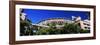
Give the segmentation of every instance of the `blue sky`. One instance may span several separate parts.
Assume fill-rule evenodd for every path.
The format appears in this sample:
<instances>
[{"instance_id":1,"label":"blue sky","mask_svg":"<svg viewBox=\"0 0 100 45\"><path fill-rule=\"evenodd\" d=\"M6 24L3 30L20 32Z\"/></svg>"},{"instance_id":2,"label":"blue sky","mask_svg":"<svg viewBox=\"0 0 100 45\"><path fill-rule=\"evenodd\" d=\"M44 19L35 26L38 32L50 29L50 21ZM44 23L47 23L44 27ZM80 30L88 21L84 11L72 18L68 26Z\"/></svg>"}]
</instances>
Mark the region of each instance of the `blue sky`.
<instances>
[{"instance_id":1,"label":"blue sky","mask_svg":"<svg viewBox=\"0 0 100 45\"><path fill-rule=\"evenodd\" d=\"M90 14L89 12L85 11L73 11L65 10L67 11L61 10L51 10L37 9L23 9L23 13L26 13L27 14L27 18L32 21L32 23L36 24L37 23L41 21L46 19L51 18L63 17L67 19L71 19L72 16L79 16L83 19L81 20L87 19L88 19L88 18Z\"/></svg>"}]
</instances>

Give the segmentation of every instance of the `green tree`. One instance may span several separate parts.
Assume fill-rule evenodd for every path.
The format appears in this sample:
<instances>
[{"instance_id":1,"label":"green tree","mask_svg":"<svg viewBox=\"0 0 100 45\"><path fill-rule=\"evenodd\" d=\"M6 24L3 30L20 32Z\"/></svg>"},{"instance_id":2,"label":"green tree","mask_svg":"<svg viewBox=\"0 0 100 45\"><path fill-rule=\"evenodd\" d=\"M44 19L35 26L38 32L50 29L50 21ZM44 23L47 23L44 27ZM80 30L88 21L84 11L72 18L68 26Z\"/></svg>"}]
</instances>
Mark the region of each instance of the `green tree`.
<instances>
[{"instance_id":1,"label":"green tree","mask_svg":"<svg viewBox=\"0 0 100 45\"><path fill-rule=\"evenodd\" d=\"M31 22L32 24L31 20L27 19L23 20L20 19L20 33L21 37L23 35L33 35L32 28L29 26L32 26ZM26 26L27 28L28 29L25 28Z\"/></svg>"},{"instance_id":2,"label":"green tree","mask_svg":"<svg viewBox=\"0 0 100 45\"><path fill-rule=\"evenodd\" d=\"M71 23L65 23L64 27L64 31L66 32L63 33L79 33L80 29L80 28L77 24Z\"/></svg>"}]
</instances>

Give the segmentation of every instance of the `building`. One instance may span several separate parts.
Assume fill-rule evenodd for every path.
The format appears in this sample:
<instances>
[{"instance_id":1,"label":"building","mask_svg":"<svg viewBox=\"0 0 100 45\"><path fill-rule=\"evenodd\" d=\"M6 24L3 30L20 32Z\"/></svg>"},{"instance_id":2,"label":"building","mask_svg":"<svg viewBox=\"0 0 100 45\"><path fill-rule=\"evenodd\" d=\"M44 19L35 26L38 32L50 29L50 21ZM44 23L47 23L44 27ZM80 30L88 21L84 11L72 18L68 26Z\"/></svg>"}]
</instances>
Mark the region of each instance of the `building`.
<instances>
[{"instance_id":1,"label":"building","mask_svg":"<svg viewBox=\"0 0 100 45\"><path fill-rule=\"evenodd\" d=\"M66 23L74 23L79 25L81 29L88 30L90 30L90 21L86 19L87 20L81 20L81 17L79 15L78 17L72 16L72 20L68 20L64 18L52 18L44 20L37 24L42 25L46 25L47 27L47 24L51 23L55 23L57 28L60 28L64 26L63 24Z\"/></svg>"},{"instance_id":2,"label":"building","mask_svg":"<svg viewBox=\"0 0 100 45\"><path fill-rule=\"evenodd\" d=\"M67 23L74 23L79 25L81 29L88 30L90 30L90 20L86 19L87 20L81 20L81 17L79 15L78 17L72 16L72 19L71 20L61 17L55 18L51 18L44 20L41 21L37 24L32 24L32 25L40 27L48 27L46 28L50 27L47 25L52 23L56 24L56 26L55 24L56 28L60 29L61 28L65 25L62 24ZM23 14L19 17L23 20L25 20L26 16L25 18L26 14L25 13L21 13Z\"/></svg>"},{"instance_id":3,"label":"building","mask_svg":"<svg viewBox=\"0 0 100 45\"><path fill-rule=\"evenodd\" d=\"M78 23L81 28L82 29L86 30L90 30L90 20L86 19L87 20L81 20L81 16L80 18L79 16L74 19L76 20L74 20L77 25Z\"/></svg>"},{"instance_id":4,"label":"building","mask_svg":"<svg viewBox=\"0 0 100 45\"><path fill-rule=\"evenodd\" d=\"M83 22L84 26L83 24L84 29L89 30L90 30L90 21L88 20L84 20Z\"/></svg>"},{"instance_id":5,"label":"building","mask_svg":"<svg viewBox=\"0 0 100 45\"><path fill-rule=\"evenodd\" d=\"M26 18L26 14L25 13L21 13L20 15L20 19L24 21Z\"/></svg>"},{"instance_id":6,"label":"building","mask_svg":"<svg viewBox=\"0 0 100 45\"><path fill-rule=\"evenodd\" d=\"M64 19L66 18L52 18L44 20L39 23L41 25L46 25L50 23L51 23L60 24L58 25L63 24L67 22L68 23L73 23L75 21Z\"/></svg>"}]
</instances>

